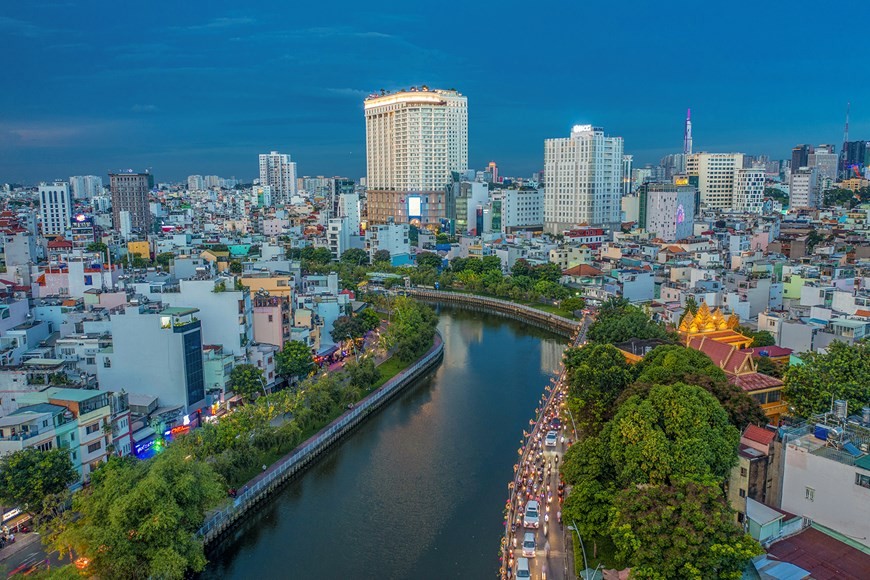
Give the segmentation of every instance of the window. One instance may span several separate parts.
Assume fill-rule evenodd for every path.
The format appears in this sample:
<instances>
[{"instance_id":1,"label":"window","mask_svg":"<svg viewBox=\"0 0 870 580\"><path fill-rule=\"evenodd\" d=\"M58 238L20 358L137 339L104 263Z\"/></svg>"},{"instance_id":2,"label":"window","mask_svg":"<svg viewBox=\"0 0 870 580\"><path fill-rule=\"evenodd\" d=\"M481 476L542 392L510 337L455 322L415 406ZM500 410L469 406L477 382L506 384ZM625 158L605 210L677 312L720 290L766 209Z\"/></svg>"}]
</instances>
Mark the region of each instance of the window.
<instances>
[{"instance_id":1,"label":"window","mask_svg":"<svg viewBox=\"0 0 870 580\"><path fill-rule=\"evenodd\" d=\"M85 362L89 365L94 365L95 363L95 357L87 357Z\"/></svg>"},{"instance_id":2,"label":"window","mask_svg":"<svg viewBox=\"0 0 870 580\"><path fill-rule=\"evenodd\" d=\"M88 453L92 453L97 451L101 449L101 441L97 441L88 446Z\"/></svg>"},{"instance_id":3,"label":"window","mask_svg":"<svg viewBox=\"0 0 870 580\"><path fill-rule=\"evenodd\" d=\"M740 470L740 476L742 477L746 477L747 475L747 469L743 467L741 467Z\"/></svg>"},{"instance_id":4,"label":"window","mask_svg":"<svg viewBox=\"0 0 870 580\"><path fill-rule=\"evenodd\" d=\"M86 429L86 434L90 434L94 433L98 431L100 427L98 422L87 426Z\"/></svg>"},{"instance_id":5,"label":"window","mask_svg":"<svg viewBox=\"0 0 870 580\"><path fill-rule=\"evenodd\" d=\"M111 368L111 359L107 357L105 359L104 357L103 364L104 368Z\"/></svg>"},{"instance_id":6,"label":"window","mask_svg":"<svg viewBox=\"0 0 870 580\"><path fill-rule=\"evenodd\" d=\"M809 501L814 501L814 495L815 489L810 487L806 487L805 490L805 498Z\"/></svg>"},{"instance_id":7,"label":"window","mask_svg":"<svg viewBox=\"0 0 870 580\"><path fill-rule=\"evenodd\" d=\"M865 488L870 488L870 476L861 474L856 472L856 479L855 484Z\"/></svg>"},{"instance_id":8,"label":"window","mask_svg":"<svg viewBox=\"0 0 870 580\"><path fill-rule=\"evenodd\" d=\"M746 490L742 489L739 489L739 495L741 498L745 498L746 496Z\"/></svg>"},{"instance_id":9,"label":"window","mask_svg":"<svg viewBox=\"0 0 870 580\"><path fill-rule=\"evenodd\" d=\"M271 315L268 315L268 322L273 322L273 315L269 314Z\"/></svg>"}]
</instances>

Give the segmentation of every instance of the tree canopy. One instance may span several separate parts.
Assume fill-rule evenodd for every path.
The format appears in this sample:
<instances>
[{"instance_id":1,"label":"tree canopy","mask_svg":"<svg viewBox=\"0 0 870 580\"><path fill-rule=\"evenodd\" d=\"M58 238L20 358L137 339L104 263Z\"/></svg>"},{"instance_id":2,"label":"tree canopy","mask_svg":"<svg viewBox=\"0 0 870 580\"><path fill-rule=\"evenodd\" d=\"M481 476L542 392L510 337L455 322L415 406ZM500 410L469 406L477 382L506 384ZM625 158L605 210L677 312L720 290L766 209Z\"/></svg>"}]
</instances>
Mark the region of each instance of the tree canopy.
<instances>
[{"instance_id":1,"label":"tree canopy","mask_svg":"<svg viewBox=\"0 0 870 580\"><path fill-rule=\"evenodd\" d=\"M339 342L356 339L362 337L367 330L364 321L359 318L361 317L341 316L334 321L332 330L330 333L334 341Z\"/></svg>"},{"instance_id":2,"label":"tree canopy","mask_svg":"<svg viewBox=\"0 0 870 580\"><path fill-rule=\"evenodd\" d=\"M438 269L442 266L442 258L438 254L431 252L421 252L416 255L416 261L419 266L428 267Z\"/></svg>"},{"instance_id":3,"label":"tree canopy","mask_svg":"<svg viewBox=\"0 0 870 580\"><path fill-rule=\"evenodd\" d=\"M420 356L430 347L437 323L437 317L432 309L428 306L406 297L399 297L394 300L392 307L391 323L387 332L388 342L394 346L399 359L406 362L411 361Z\"/></svg>"},{"instance_id":4,"label":"tree canopy","mask_svg":"<svg viewBox=\"0 0 870 580\"><path fill-rule=\"evenodd\" d=\"M288 341L284 345L281 351L276 352L276 371L278 375L286 378L295 377L305 377L314 369L314 363L310 348L304 342L298 341Z\"/></svg>"},{"instance_id":5,"label":"tree canopy","mask_svg":"<svg viewBox=\"0 0 870 580\"><path fill-rule=\"evenodd\" d=\"M790 365L784 376L785 387L784 395L793 409L793 414L804 417L830 410L832 400L841 399L848 401L848 407L851 412L858 412L862 407L870 405L870 343L864 341L851 345L837 340L829 346L826 354L813 352L801 354L802 364Z\"/></svg>"},{"instance_id":6,"label":"tree canopy","mask_svg":"<svg viewBox=\"0 0 870 580\"><path fill-rule=\"evenodd\" d=\"M343 252L340 259L341 262L346 264L367 265L369 262L369 258L368 254L364 249L358 248L351 248Z\"/></svg>"},{"instance_id":7,"label":"tree canopy","mask_svg":"<svg viewBox=\"0 0 870 580\"><path fill-rule=\"evenodd\" d=\"M633 373L621 352L611 345L591 344L585 347L566 349L564 356L565 366L567 370L568 404L578 430L585 435L590 435L600 430L602 424L612 416L614 404L620 394L633 381Z\"/></svg>"},{"instance_id":8,"label":"tree canopy","mask_svg":"<svg viewBox=\"0 0 870 580\"><path fill-rule=\"evenodd\" d=\"M590 341L605 343L620 343L634 338L639 339L668 339L668 333L663 325L652 321L646 313L623 298L611 298L600 307L595 321L589 328L587 335Z\"/></svg>"},{"instance_id":9,"label":"tree canopy","mask_svg":"<svg viewBox=\"0 0 870 580\"><path fill-rule=\"evenodd\" d=\"M229 382L230 389L235 393L244 397L245 400L250 401L260 394L265 394L265 380L263 371L252 364L239 364L232 369Z\"/></svg>"},{"instance_id":10,"label":"tree canopy","mask_svg":"<svg viewBox=\"0 0 870 580\"><path fill-rule=\"evenodd\" d=\"M74 468L67 449L55 449L44 451L34 448L26 448L0 457L0 500L4 505L19 507L36 514L43 512L43 504L47 497L65 491L68 486L78 480L79 474Z\"/></svg>"},{"instance_id":11,"label":"tree canopy","mask_svg":"<svg viewBox=\"0 0 870 580\"><path fill-rule=\"evenodd\" d=\"M697 579L708 578L739 580L749 559L764 551L734 523L731 511L719 487L689 481L685 481L670 485L630 486L619 493L615 499L610 524L611 535L622 560L632 563L632 578L656 579L675 578Z\"/></svg>"},{"instance_id":12,"label":"tree canopy","mask_svg":"<svg viewBox=\"0 0 870 580\"><path fill-rule=\"evenodd\" d=\"M73 500L73 510L79 515L74 525L68 526L56 536L52 546L63 554L71 549L90 560L88 574L96 577L141 579L150 578L182 579L189 570L196 572L204 569L206 562L202 545L193 535L204 519L205 511L225 496L224 487L209 463L190 459L182 447L170 446L153 459L142 461L131 458L111 457L108 462L93 473L90 487L76 494Z\"/></svg>"}]
</instances>

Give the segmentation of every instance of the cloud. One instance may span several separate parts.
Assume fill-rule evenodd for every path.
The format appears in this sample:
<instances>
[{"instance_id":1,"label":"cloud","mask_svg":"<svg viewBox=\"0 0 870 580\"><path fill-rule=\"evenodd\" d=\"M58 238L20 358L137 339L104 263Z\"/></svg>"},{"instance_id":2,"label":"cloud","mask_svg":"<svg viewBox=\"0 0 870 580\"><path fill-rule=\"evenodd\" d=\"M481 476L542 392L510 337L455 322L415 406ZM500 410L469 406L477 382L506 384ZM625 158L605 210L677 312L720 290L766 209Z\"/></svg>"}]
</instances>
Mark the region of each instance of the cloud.
<instances>
[{"instance_id":1,"label":"cloud","mask_svg":"<svg viewBox=\"0 0 870 580\"><path fill-rule=\"evenodd\" d=\"M325 91L335 95L350 97L357 99L363 99L369 96L372 91L368 90L361 89L347 88L326 88Z\"/></svg>"},{"instance_id":2,"label":"cloud","mask_svg":"<svg viewBox=\"0 0 870 580\"><path fill-rule=\"evenodd\" d=\"M16 35L28 38L41 38L53 33L50 29L40 27L32 23L4 16L0 16L0 31L6 34L12 35Z\"/></svg>"},{"instance_id":3,"label":"cloud","mask_svg":"<svg viewBox=\"0 0 870 580\"><path fill-rule=\"evenodd\" d=\"M150 113L159 111L158 107L152 104L135 104L131 107L131 111L137 113Z\"/></svg>"},{"instance_id":4,"label":"cloud","mask_svg":"<svg viewBox=\"0 0 870 580\"><path fill-rule=\"evenodd\" d=\"M58 120L34 122L26 121L0 123L0 149L8 147L13 149L20 148L63 147L76 144L84 140L100 140L122 127L120 122L103 120Z\"/></svg>"},{"instance_id":5,"label":"cloud","mask_svg":"<svg viewBox=\"0 0 870 580\"><path fill-rule=\"evenodd\" d=\"M256 19L249 17L218 17L204 23L186 26L175 26L170 28L170 30L192 32L203 32L223 30L229 28L257 23Z\"/></svg>"}]
</instances>

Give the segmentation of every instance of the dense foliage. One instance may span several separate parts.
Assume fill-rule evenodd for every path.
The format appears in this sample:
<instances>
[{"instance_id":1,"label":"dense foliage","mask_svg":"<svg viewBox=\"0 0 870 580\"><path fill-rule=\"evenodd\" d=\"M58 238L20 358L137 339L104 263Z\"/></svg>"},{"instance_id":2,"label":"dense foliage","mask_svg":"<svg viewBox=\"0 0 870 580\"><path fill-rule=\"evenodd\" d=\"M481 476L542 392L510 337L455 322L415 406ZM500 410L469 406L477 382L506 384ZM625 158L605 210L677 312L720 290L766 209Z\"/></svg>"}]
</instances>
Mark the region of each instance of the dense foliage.
<instances>
[{"instance_id":1,"label":"dense foliage","mask_svg":"<svg viewBox=\"0 0 870 580\"><path fill-rule=\"evenodd\" d=\"M613 344L627 341L633 338L638 339L669 339L669 334L663 325L652 321L646 313L623 298L612 298L603 303L597 314L595 322L590 326L587 335L590 341Z\"/></svg>"},{"instance_id":2,"label":"dense foliage","mask_svg":"<svg viewBox=\"0 0 870 580\"><path fill-rule=\"evenodd\" d=\"M314 367L313 357L310 349L304 342L298 341L288 341L284 345L281 351L276 352L276 371L278 375L288 379L304 377L311 373Z\"/></svg>"},{"instance_id":3,"label":"dense foliage","mask_svg":"<svg viewBox=\"0 0 870 580\"><path fill-rule=\"evenodd\" d=\"M265 394L265 380L263 371L252 364L240 364L233 367L230 376L229 384L230 388L235 394L243 396L244 400L251 401L257 396Z\"/></svg>"},{"instance_id":4,"label":"dense foliage","mask_svg":"<svg viewBox=\"0 0 870 580\"><path fill-rule=\"evenodd\" d=\"M804 417L830 410L832 400L841 399L848 401L848 407L851 413L859 413L862 407L870 405L870 343L864 341L851 345L837 340L829 346L826 354L814 352L801 354L803 364L791 365L785 373L785 387L784 394L793 410L793 414Z\"/></svg>"},{"instance_id":5,"label":"dense foliage","mask_svg":"<svg viewBox=\"0 0 870 580\"><path fill-rule=\"evenodd\" d=\"M434 311L428 306L407 297L399 297L392 301L391 322L387 332L388 343L395 349L395 355L402 361L411 361L425 353L431 345L437 323L437 317Z\"/></svg>"},{"instance_id":6,"label":"dense foliage","mask_svg":"<svg viewBox=\"0 0 870 580\"><path fill-rule=\"evenodd\" d=\"M168 449L153 459L146 461L114 457L93 473L90 487L74 496L73 509L77 516L74 525L67 525L57 534L52 546L62 553L71 551L90 560L87 570L90 575L103 578L184 578L188 570L201 571L206 563L202 545L193 535L203 520L206 510L224 496L224 487L209 463L195 460L180 447Z\"/></svg>"},{"instance_id":7,"label":"dense foliage","mask_svg":"<svg viewBox=\"0 0 870 580\"><path fill-rule=\"evenodd\" d=\"M757 404L727 381L724 374L705 354L676 345L659 346L631 368L618 350L609 345L593 343L579 349L567 349L565 356L568 386L568 405L585 435L567 451L561 470L562 477L572 488L563 505L563 518L575 524L588 545L612 545L615 549L613 566L631 566L633 575L640 578L736 578L750 557L761 549L735 525L721 488L736 460L739 430L749 418L765 419ZM624 311L627 305L608 304L605 310Z\"/></svg>"},{"instance_id":8,"label":"dense foliage","mask_svg":"<svg viewBox=\"0 0 870 580\"><path fill-rule=\"evenodd\" d=\"M79 475L73 466L67 449L56 449L43 451L36 448L26 448L0 457L0 502L7 506L15 506L36 514L43 512L43 504L49 496L63 492L67 487L78 479Z\"/></svg>"}]
</instances>

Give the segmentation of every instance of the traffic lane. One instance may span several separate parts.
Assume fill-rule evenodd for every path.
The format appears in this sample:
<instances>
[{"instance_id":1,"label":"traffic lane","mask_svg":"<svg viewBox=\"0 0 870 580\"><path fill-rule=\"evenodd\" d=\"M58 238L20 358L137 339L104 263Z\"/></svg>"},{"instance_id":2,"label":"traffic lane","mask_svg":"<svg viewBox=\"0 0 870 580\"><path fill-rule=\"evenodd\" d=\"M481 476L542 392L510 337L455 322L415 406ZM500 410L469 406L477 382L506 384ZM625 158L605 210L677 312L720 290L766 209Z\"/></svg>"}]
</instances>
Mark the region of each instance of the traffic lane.
<instances>
[{"instance_id":1,"label":"traffic lane","mask_svg":"<svg viewBox=\"0 0 870 580\"><path fill-rule=\"evenodd\" d=\"M62 566L65 563L57 552L47 555L39 540L32 545L11 555L2 562L9 577L24 573L36 566L39 565L40 569L44 569L48 566L55 568Z\"/></svg>"},{"instance_id":2,"label":"traffic lane","mask_svg":"<svg viewBox=\"0 0 870 580\"><path fill-rule=\"evenodd\" d=\"M558 522L558 515L560 508L558 497L558 485L559 481L556 457L562 458L564 444L560 442L553 448L549 448L544 454L545 492L551 494L552 500L547 503L546 496L541 507L541 525L537 530L525 529L518 536L518 545L522 540L522 536L528 531L534 532L536 543L536 554L534 558L529 558L531 577L536 580L542 577L545 570L547 580L567 580L565 573L565 553L564 535ZM515 563L517 558L522 557L522 548L520 544L515 551ZM552 463L551 475L548 482L546 475L546 467ZM549 556L546 548L549 542Z\"/></svg>"}]
</instances>

